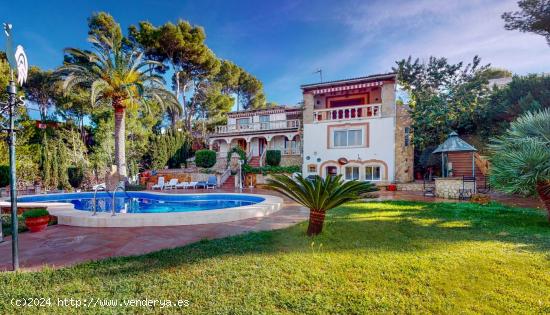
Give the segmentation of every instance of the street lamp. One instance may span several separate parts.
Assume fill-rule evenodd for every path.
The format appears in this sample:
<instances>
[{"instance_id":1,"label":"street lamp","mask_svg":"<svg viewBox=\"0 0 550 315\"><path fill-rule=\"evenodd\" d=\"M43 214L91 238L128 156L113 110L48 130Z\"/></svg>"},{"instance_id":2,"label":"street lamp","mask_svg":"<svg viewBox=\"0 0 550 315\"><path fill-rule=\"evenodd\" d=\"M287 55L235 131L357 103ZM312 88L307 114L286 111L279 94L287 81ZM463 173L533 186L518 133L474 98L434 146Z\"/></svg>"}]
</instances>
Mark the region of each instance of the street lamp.
<instances>
[{"instance_id":1,"label":"street lamp","mask_svg":"<svg viewBox=\"0 0 550 315\"><path fill-rule=\"evenodd\" d=\"M17 69L17 80L20 86L26 81L28 70L28 63L26 55L22 46L18 45L14 53L13 48L11 31L12 25L4 22L3 26L6 39L6 53L10 69L10 80L7 88L8 98L8 102L2 105L4 111L6 108L9 116L8 136L10 173L10 190L11 212L12 238L12 267L15 272L19 267L18 238L17 200L16 179L15 141L14 118L16 106L23 102L22 98L16 98L17 88L14 79L14 69Z\"/></svg>"}]
</instances>

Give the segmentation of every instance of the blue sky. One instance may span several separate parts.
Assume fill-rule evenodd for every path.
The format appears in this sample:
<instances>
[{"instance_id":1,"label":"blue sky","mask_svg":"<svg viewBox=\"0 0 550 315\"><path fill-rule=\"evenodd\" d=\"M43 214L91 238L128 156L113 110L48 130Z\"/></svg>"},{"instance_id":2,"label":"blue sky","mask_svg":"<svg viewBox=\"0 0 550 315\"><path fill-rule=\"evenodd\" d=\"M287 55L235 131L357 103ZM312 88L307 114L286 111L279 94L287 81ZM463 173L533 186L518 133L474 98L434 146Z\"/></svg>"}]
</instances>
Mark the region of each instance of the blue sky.
<instances>
[{"instance_id":1,"label":"blue sky","mask_svg":"<svg viewBox=\"0 0 550 315\"><path fill-rule=\"evenodd\" d=\"M295 104L301 100L300 84L318 82L319 76L313 71L322 67L325 81L390 71L396 60L411 55L425 59L431 55L448 57L452 61L470 60L477 53L484 61L520 74L550 72L550 48L541 36L504 30L500 13L516 8L516 0L475 0L453 1L428 0L410 1L405 0L361 1L348 0L334 1L147 1L31 1L1 0L0 20L13 23L15 42L25 46L30 63L48 69L57 67L62 62L62 49L66 47L86 47L86 20L93 12L106 11L113 15L123 29L142 20L147 20L157 25L169 21L184 19L205 28L208 46L221 58L232 60L262 80L268 100L283 104Z\"/></svg>"}]
</instances>

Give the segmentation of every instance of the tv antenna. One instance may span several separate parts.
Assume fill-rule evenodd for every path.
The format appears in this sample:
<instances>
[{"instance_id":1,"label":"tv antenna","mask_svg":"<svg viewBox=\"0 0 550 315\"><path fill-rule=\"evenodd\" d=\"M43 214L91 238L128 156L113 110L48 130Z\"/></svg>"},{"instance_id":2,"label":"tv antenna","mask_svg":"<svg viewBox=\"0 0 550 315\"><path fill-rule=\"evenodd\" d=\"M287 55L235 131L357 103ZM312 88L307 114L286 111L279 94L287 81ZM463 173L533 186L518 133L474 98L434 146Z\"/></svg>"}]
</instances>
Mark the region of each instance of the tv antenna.
<instances>
[{"instance_id":1,"label":"tv antenna","mask_svg":"<svg viewBox=\"0 0 550 315\"><path fill-rule=\"evenodd\" d=\"M322 72L323 72L321 68L319 68L313 73L319 73L320 77L320 81L322 84L323 80L323 77Z\"/></svg>"}]
</instances>

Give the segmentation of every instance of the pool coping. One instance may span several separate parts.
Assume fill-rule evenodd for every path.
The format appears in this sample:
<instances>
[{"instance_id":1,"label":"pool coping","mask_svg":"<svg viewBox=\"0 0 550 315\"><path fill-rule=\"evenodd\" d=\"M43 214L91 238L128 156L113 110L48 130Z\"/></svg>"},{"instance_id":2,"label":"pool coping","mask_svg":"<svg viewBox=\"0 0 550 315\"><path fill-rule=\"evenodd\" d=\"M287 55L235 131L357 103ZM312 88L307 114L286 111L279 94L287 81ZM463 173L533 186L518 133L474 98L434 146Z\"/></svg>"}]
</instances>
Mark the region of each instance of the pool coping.
<instances>
[{"instance_id":1,"label":"pool coping","mask_svg":"<svg viewBox=\"0 0 550 315\"><path fill-rule=\"evenodd\" d=\"M264 200L256 204L245 206L210 210L200 211L157 213L117 213L114 217L111 213L97 212L95 216L89 211L74 210L74 204L68 203L19 202L17 206L26 207L46 207L52 216L57 217L58 224L85 227L129 227L162 226L195 225L199 224L220 223L267 216L280 210L284 202L282 198L275 196L269 195L245 193L208 193L208 195L247 195L264 198ZM174 196L174 194L151 192L147 191L146 194L159 195ZM203 195L200 193L195 194L183 194L187 196L192 195ZM4 202L0 202L1 207ZM9 205L8 201L5 205Z\"/></svg>"}]
</instances>

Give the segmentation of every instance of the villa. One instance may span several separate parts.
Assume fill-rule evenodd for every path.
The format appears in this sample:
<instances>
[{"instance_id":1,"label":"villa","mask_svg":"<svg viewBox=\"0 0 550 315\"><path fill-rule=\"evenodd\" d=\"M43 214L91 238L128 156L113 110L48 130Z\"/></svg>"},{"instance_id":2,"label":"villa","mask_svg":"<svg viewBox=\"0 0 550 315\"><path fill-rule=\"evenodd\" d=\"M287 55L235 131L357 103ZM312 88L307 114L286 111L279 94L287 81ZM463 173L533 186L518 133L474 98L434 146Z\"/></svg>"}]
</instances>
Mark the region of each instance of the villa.
<instances>
[{"instance_id":1,"label":"villa","mask_svg":"<svg viewBox=\"0 0 550 315\"><path fill-rule=\"evenodd\" d=\"M302 148L301 127L302 109L298 107L282 106L277 106L264 109L236 111L228 113L228 120L227 125L217 126L216 132L210 135L209 140L209 147L217 151L220 158L225 159L227 153L232 147L239 146L246 152L251 166L264 166L265 154L266 150L280 150L282 154L281 165L299 165L302 161Z\"/></svg>"},{"instance_id":2,"label":"villa","mask_svg":"<svg viewBox=\"0 0 550 315\"><path fill-rule=\"evenodd\" d=\"M396 182L408 182L413 180L413 169L414 155L411 140L410 120L405 106L396 102L396 73L388 73L335 81L302 85L304 107L303 118L303 176L316 175L322 176L342 174L346 180L367 180L381 185Z\"/></svg>"}]
</instances>

